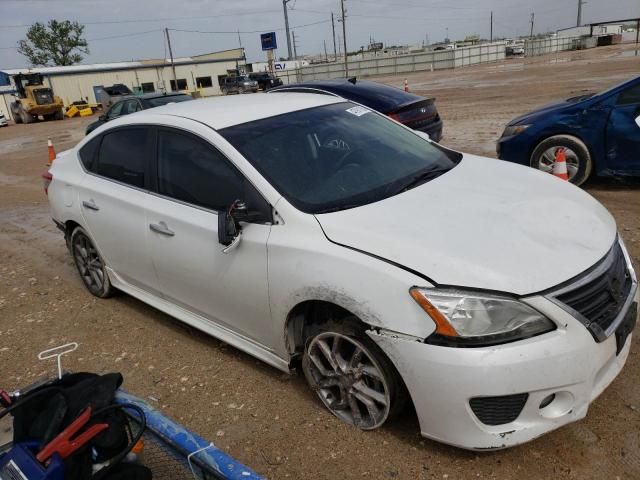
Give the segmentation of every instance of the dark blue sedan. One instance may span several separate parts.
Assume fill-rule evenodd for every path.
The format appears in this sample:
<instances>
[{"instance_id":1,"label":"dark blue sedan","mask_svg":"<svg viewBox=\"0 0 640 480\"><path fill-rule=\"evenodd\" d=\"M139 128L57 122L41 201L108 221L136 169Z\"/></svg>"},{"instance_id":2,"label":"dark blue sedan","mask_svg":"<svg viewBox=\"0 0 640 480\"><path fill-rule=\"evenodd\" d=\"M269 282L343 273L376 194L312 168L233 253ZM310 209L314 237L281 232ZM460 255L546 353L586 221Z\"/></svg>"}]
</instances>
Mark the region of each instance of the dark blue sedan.
<instances>
[{"instance_id":1,"label":"dark blue sedan","mask_svg":"<svg viewBox=\"0 0 640 480\"><path fill-rule=\"evenodd\" d=\"M512 120L507 126L497 144L497 156L501 159L551 172L558 148L565 148L569 180L579 186L592 175L605 176L640 176L640 76L598 94L584 95L548 105Z\"/></svg>"},{"instance_id":2,"label":"dark blue sedan","mask_svg":"<svg viewBox=\"0 0 640 480\"><path fill-rule=\"evenodd\" d=\"M422 97L391 86L375 82L357 79L353 77L348 79L317 80L294 84L290 84L270 89L268 93L283 92L326 93L339 96L364 105L388 116L412 129L427 133L434 142L439 142L442 136L443 124L435 104L435 99Z\"/></svg>"}]
</instances>

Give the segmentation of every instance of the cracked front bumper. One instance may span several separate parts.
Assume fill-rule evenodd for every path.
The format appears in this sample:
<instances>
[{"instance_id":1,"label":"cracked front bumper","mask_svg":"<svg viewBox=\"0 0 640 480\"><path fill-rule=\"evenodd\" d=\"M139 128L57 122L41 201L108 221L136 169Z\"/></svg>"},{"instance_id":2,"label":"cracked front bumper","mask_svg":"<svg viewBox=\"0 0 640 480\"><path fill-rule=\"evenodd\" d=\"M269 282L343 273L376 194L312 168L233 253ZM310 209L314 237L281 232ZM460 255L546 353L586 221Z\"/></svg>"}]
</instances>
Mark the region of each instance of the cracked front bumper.
<instances>
[{"instance_id":1,"label":"cracked front bumper","mask_svg":"<svg viewBox=\"0 0 640 480\"><path fill-rule=\"evenodd\" d=\"M555 429L584 417L591 402L609 385L622 369L629 354L631 339L629 335L622 350L616 356L616 337L612 335L601 343L596 343L585 327L561 308L542 297L527 299L529 304L556 322L559 326L555 331L525 340L503 345L481 348L454 348L430 345L416 339L387 332L370 332L371 337L391 359L408 388L418 416L422 436L470 450L502 449L524 443ZM515 420L501 425L489 425L482 423L474 413L469 403L472 398L503 396L528 393L527 401Z\"/></svg>"}]
</instances>

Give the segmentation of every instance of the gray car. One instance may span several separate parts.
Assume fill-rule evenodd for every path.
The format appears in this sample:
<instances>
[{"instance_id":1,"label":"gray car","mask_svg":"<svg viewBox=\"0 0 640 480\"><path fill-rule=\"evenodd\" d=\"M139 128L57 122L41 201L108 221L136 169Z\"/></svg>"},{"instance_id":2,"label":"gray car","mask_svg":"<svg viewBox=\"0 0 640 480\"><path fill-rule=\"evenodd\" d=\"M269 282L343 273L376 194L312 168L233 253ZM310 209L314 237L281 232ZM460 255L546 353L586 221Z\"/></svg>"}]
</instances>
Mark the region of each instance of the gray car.
<instances>
[{"instance_id":1,"label":"gray car","mask_svg":"<svg viewBox=\"0 0 640 480\"><path fill-rule=\"evenodd\" d=\"M252 92L254 93L258 91L258 82L250 79L247 75L241 75L237 76L228 76L222 81L221 88L222 91L225 95L233 93L247 93Z\"/></svg>"}]
</instances>

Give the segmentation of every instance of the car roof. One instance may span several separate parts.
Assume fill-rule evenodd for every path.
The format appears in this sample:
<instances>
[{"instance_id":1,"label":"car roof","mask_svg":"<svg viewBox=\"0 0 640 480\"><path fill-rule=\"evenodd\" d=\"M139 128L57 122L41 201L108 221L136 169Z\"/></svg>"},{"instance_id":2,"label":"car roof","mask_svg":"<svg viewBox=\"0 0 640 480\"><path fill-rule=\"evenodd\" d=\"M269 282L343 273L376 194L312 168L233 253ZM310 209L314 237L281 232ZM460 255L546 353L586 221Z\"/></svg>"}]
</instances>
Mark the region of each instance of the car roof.
<instances>
[{"instance_id":1,"label":"car roof","mask_svg":"<svg viewBox=\"0 0 640 480\"><path fill-rule=\"evenodd\" d=\"M139 99L143 100L159 98L167 97L180 96L189 96L188 94L181 92L171 92L167 93L150 93L138 95L133 95L135 94L120 96L118 97L117 101L114 102L113 105L120 102L133 99Z\"/></svg>"},{"instance_id":2,"label":"car roof","mask_svg":"<svg viewBox=\"0 0 640 480\"><path fill-rule=\"evenodd\" d=\"M339 78L341 79L317 80L283 86L272 90L273 93L281 90L285 90L293 88L303 89L304 88L317 89L333 93L342 97L361 103L384 113L388 113L394 110L412 103L425 100L425 98L385 84L363 80L356 80L354 85L350 80Z\"/></svg>"},{"instance_id":3,"label":"car roof","mask_svg":"<svg viewBox=\"0 0 640 480\"><path fill-rule=\"evenodd\" d=\"M325 95L292 93L283 93L279 95L270 95L262 93L247 95L213 97L187 102L175 103L139 112L134 115L139 119L145 115L167 115L188 118L207 125L215 129L222 129L227 127L296 111L337 103L344 102L344 99Z\"/></svg>"}]
</instances>

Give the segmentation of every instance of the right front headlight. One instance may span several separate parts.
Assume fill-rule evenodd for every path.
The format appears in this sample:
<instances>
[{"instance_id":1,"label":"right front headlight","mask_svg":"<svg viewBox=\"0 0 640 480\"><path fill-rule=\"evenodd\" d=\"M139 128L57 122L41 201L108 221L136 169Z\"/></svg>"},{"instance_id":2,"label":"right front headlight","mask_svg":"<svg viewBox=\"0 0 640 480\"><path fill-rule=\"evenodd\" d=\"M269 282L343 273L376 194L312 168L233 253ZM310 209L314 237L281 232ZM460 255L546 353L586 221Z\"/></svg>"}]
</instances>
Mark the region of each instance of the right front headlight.
<instances>
[{"instance_id":1,"label":"right front headlight","mask_svg":"<svg viewBox=\"0 0 640 480\"><path fill-rule=\"evenodd\" d=\"M436 324L436 331L426 339L427 343L447 346L468 347L491 346L528 338L554 330L556 326L552 321L531 307L515 299L502 296L455 290L445 290L414 287L409 291L412 297L432 319Z\"/></svg>"},{"instance_id":2,"label":"right front headlight","mask_svg":"<svg viewBox=\"0 0 640 480\"><path fill-rule=\"evenodd\" d=\"M502 137L508 137L520 134L532 125L526 125L515 125L507 126L503 132Z\"/></svg>"}]
</instances>

